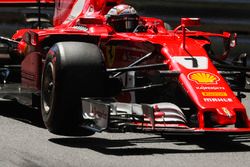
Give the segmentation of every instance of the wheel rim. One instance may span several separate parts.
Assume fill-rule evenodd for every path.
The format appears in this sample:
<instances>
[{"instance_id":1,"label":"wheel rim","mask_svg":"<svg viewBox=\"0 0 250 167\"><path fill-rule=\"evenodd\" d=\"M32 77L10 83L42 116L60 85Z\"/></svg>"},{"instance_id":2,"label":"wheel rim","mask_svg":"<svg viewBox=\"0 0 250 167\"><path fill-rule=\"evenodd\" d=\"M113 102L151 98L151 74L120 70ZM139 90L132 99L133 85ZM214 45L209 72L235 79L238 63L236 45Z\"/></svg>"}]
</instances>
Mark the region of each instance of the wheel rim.
<instances>
[{"instance_id":1,"label":"wheel rim","mask_svg":"<svg viewBox=\"0 0 250 167\"><path fill-rule=\"evenodd\" d=\"M48 114L50 111L53 105L55 89L55 84L54 67L53 65L50 61L46 66L44 73L42 87L42 106L46 114Z\"/></svg>"}]
</instances>

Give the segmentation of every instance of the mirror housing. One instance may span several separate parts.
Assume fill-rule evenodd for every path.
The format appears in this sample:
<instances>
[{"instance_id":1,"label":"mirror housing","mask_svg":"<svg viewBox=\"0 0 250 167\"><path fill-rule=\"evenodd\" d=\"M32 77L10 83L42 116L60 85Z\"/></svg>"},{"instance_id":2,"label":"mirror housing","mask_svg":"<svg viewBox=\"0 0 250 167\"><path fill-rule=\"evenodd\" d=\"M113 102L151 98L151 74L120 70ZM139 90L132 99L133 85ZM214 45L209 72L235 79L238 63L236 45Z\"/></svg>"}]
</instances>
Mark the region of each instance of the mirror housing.
<instances>
[{"instance_id":1,"label":"mirror housing","mask_svg":"<svg viewBox=\"0 0 250 167\"><path fill-rule=\"evenodd\" d=\"M229 40L230 39L229 43L230 42L229 44L230 48L233 48L237 46L237 33L232 33L230 36Z\"/></svg>"},{"instance_id":2,"label":"mirror housing","mask_svg":"<svg viewBox=\"0 0 250 167\"><path fill-rule=\"evenodd\" d=\"M183 27L198 26L200 25L200 18L181 18L181 26Z\"/></svg>"},{"instance_id":3,"label":"mirror housing","mask_svg":"<svg viewBox=\"0 0 250 167\"><path fill-rule=\"evenodd\" d=\"M177 27L174 31L176 32L179 28L182 28L183 43L182 46L185 51L186 49L185 47L186 43L186 27L195 26L199 26L200 24L200 18L181 18L181 25Z\"/></svg>"}]
</instances>

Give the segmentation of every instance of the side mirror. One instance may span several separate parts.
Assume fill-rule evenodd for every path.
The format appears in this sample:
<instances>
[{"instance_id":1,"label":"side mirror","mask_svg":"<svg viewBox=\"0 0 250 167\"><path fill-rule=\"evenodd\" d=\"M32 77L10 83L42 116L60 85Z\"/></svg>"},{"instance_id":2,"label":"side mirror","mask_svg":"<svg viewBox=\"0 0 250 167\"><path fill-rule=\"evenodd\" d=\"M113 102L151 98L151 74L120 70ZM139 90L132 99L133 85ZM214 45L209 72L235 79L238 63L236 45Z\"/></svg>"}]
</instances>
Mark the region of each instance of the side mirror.
<instances>
[{"instance_id":1,"label":"side mirror","mask_svg":"<svg viewBox=\"0 0 250 167\"><path fill-rule=\"evenodd\" d=\"M224 44L227 49L229 49L233 48L237 46L237 33L235 33L223 32L224 40Z\"/></svg>"},{"instance_id":2,"label":"side mirror","mask_svg":"<svg viewBox=\"0 0 250 167\"><path fill-rule=\"evenodd\" d=\"M182 28L183 44L182 46L185 51L186 49L185 47L186 43L186 27L195 26L199 26L200 24L200 18L181 18L181 25L177 27L174 31L175 32L180 28Z\"/></svg>"},{"instance_id":3,"label":"side mirror","mask_svg":"<svg viewBox=\"0 0 250 167\"><path fill-rule=\"evenodd\" d=\"M181 26L184 27L195 26L199 26L200 24L200 18L181 18Z\"/></svg>"},{"instance_id":4,"label":"side mirror","mask_svg":"<svg viewBox=\"0 0 250 167\"><path fill-rule=\"evenodd\" d=\"M237 46L237 33L232 33L230 36L230 42L229 40L230 43L229 44L230 48L233 48Z\"/></svg>"}]
</instances>

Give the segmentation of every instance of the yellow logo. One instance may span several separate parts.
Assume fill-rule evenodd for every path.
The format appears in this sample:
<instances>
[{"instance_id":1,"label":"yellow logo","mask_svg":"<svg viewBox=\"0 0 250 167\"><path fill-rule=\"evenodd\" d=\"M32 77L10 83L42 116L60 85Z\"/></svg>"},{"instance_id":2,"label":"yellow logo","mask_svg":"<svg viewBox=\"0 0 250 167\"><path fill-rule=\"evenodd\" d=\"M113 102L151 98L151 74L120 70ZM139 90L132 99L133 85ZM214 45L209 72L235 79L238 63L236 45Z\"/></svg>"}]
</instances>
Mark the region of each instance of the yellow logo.
<instances>
[{"instance_id":1,"label":"yellow logo","mask_svg":"<svg viewBox=\"0 0 250 167\"><path fill-rule=\"evenodd\" d=\"M190 73L188 76L188 79L193 81L197 83L198 84L218 84L216 83L220 80L219 77L211 73L205 72L192 72L194 73Z\"/></svg>"},{"instance_id":2,"label":"yellow logo","mask_svg":"<svg viewBox=\"0 0 250 167\"><path fill-rule=\"evenodd\" d=\"M107 61L108 67L111 67L114 63L116 53L115 50L116 52L116 47L114 46L107 46L106 54L107 56Z\"/></svg>"},{"instance_id":3,"label":"yellow logo","mask_svg":"<svg viewBox=\"0 0 250 167\"><path fill-rule=\"evenodd\" d=\"M208 97L226 97L227 95L227 93L225 92L202 92L202 95Z\"/></svg>"}]
</instances>

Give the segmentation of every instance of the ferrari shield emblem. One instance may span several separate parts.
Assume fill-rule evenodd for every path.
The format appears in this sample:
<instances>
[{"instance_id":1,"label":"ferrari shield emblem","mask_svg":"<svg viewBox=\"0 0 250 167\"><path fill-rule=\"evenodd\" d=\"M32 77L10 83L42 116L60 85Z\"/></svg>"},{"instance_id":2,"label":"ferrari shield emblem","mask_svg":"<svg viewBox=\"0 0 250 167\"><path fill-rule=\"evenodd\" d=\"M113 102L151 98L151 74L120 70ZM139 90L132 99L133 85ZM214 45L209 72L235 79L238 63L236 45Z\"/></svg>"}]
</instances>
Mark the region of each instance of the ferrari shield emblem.
<instances>
[{"instance_id":1,"label":"ferrari shield emblem","mask_svg":"<svg viewBox=\"0 0 250 167\"><path fill-rule=\"evenodd\" d=\"M107 46L106 54L107 56L107 63L110 68L113 64L115 59L115 51L116 47L114 46Z\"/></svg>"}]
</instances>

